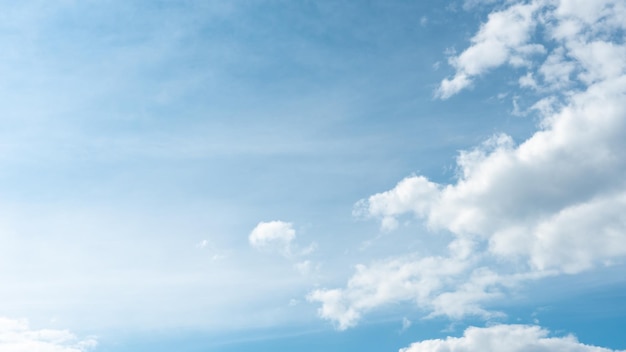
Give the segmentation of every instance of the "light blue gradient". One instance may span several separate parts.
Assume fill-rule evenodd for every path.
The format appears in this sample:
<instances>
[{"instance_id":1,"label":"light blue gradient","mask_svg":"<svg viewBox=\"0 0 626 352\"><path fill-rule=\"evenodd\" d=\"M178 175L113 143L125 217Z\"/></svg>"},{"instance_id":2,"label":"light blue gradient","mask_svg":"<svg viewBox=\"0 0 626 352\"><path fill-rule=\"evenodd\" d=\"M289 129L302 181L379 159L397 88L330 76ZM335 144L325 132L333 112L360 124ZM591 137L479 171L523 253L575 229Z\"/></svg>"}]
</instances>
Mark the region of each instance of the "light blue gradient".
<instances>
[{"instance_id":1,"label":"light blue gradient","mask_svg":"<svg viewBox=\"0 0 626 352\"><path fill-rule=\"evenodd\" d=\"M381 233L375 222L356 219L351 215L355 201L391 188L405 176L418 173L440 183L455 178L454 159L459 150L470 148L496 132L504 131L521 141L537 127L533 117L512 116L512 99L519 93L513 69L502 69L452 101L434 100L433 93L441 79L450 75L446 51L464 48L487 14L481 7L472 13L462 10L460 1L258 1L43 1L3 2L0 18L0 266L0 316L29 319L34 327L68 329L81 336L98 335L98 352L175 351L395 351L415 341L461 334L471 321L423 320L424 314L410 304L400 304L369 315L362 325L341 333L317 316L317 305L305 301L312 288L343 286L357 264L412 251L439 247L448 234L432 234L415 221L393 233ZM626 339L617 327L625 325L623 265L592 288L570 293L553 283L540 283L520 294L519 302L493 302L510 315L503 322L532 324L535 318L552 331L575 334L585 343L626 350ZM282 220L294 223L299 245L316 244L318 249L306 258L320 264L315 274L301 276L294 267L296 261L255 251L248 244L248 234L260 221ZM566 276L559 285L574 287L582 278ZM403 317L411 319L411 327L401 332ZM210 247L197 246L205 239Z\"/></svg>"}]
</instances>

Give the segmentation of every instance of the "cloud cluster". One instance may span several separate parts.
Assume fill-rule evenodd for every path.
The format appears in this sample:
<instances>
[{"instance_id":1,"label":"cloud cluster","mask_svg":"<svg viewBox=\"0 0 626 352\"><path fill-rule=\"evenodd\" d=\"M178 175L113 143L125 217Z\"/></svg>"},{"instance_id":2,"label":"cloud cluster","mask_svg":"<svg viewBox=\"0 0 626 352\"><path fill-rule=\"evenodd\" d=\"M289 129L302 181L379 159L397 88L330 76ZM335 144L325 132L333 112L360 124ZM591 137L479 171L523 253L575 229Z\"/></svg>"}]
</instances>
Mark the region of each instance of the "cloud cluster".
<instances>
[{"instance_id":1,"label":"cloud cluster","mask_svg":"<svg viewBox=\"0 0 626 352\"><path fill-rule=\"evenodd\" d=\"M546 50L541 44L528 44L532 31L537 24L535 18L537 11L540 7L538 2L514 4L504 10L491 13L488 20L472 39L472 45L458 56L450 57L449 62L457 71L453 78L443 80L436 94L439 98L446 99L471 85L473 78L503 64L508 63L515 66L528 65L528 57L537 53L542 53Z\"/></svg>"},{"instance_id":2,"label":"cloud cluster","mask_svg":"<svg viewBox=\"0 0 626 352\"><path fill-rule=\"evenodd\" d=\"M447 99L471 85L475 77L482 75L490 70L506 64L516 67L531 67L534 71L523 77L521 84L532 87L537 87L533 79L533 72L543 83L542 88L562 89L574 80L579 80L586 84L622 74L624 65L624 46L616 44L611 35L625 28L623 19L626 14L626 5L620 0L577 1L573 0L537 0L528 2L512 1L510 6L491 13L476 35L471 39L472 45L458 55L449 58L449 63L456 69L454 77L443 79L435 95L442 99ZM549 51L545 48L557 44L541 65L535 67L532 57ZM544 28L549 45L532 41L537 35L537 28ZM477 1L468 1L465 5L472 5Z\"/></svg>"},{"instance_id":3,"label":"cloud cluster","mask_svg":"<svg viewBox=\"0 0 626 352\"><path fill-rule=\"evenodd\" d=\"M586 84L585 89L569 91L567 100L560 106L544 107L540 130L518 146L508 135L497 135L472 150L461 152L457 159L459 177L455 184L442 185L436 184L421 176L407 178L390 191L375 195L362 203L367 214L381 218L383 227L393 224L394 218L408 211L425 220L431 228L447 230L459 236L476 236L489 242L489 252L504 257L514 256L528 259L529 264L537 270L556 269L572 273L592 267L595 263L626 255L626 183L623 178L626 168L626 108L626 45L614 42L600 34L584 34L590 31L610 32L626 26L613 18L624 10L624 2L604 1L604 6L596 5L581 9L571 5L571 1L562 1L551 11L543 15L554 20L546 24L555 39L562 40L563 45L554 51L560 56L566 55L578 74L579 84ZM542 65L547 87L567 79L554 70L553 55ZM539 1L524 5L513 5L503 12L515 11L520 6L538 6ZM576 29L563 29L572 26L571 22L576 23ZM618 12L601 11L608 8ZM467 51L481 44L475 44Z\"/></svg>"},{"instance_id":4,"label":"cloud cluster","mask_svg":"<svg viewBox=\"0 0 626 352\"><path fill-rule=\"evenodd\" d=\"M392 230L398 226L398 217L409 214L424 221L431 230L451 233L455 237L446 256L407 257L361 266L343 289L319 289L310 294L309 299L321 303L320 316L335 322L340 329L354 326L363 313L379 306L400 301L412 301L435 315L445 314L456 319L466 314L489 315L482 307L483 303L502 296L507 289L525 281L563 273L575 273L623 259L626 254L626 137L626 44L620 39L626 29L626 2L614 0L586 2L570 0L539 0L530 2L510 1L505 8L494 11L472 40L471 46L450 61L457 71L454 78L442 81L438 95L447 98L469 85L473 77L505 64L527 67L527 71L519 80L522 89L531 89L543 96L533 107L541 117L538 129L528 140L518 143L505 134L498 134L473 149L460 152L457 158L457 180L449 184L438 184L421 175L407 177L390 190L357 202L355 214L380 219L382 230ZM531 42L533 31L541 26L548 44ZM543 61L531 62L529 54L542 52L547 47L553 47Z\"/></svg>"},{"instance_id":5,"label":"cloud cluster","mask_svg":"<svg viewBox=\"0 0 626 352\"><path fill-rule=\"evenodd\" d=\"M78 339L75 335L66 330L57 330L49 329L35 330L31 329L26 321L22 320L15 320L4 318L0 318L0 350L4 352L30 352L34 351L41 352L84 352L92 350L98 343L94 338L89 338L82 340Z\"/></svg>"},{"instance_id":6,"label":"cloud cluster","mask_svg":"<svg viewBox=\"0 0 626 352\"><path fill-rule=\"evenodd\" d=\"M461 275L468 268L468 263L459 258L451 259L443 257L429 257L421 259L407 257L378 262L370 266L358 265L355 274L349 281L345 289L319 289L310 293L307 298L310 302L321 302L322 306L319 311L320 317L337 322L337 329L343 330L356 325L363 313L377 307L400 301L415 300L417 304L426 304L436 292L440 291L446 285L445 278Z\"/></svg>"},{"instance_id":7,"label":"cloud cluster","mask_svg":"<svg viewBox=\"0 0 626 352\"><path fill-rule=\"evenodd\" d=\"M520 352L613 352L610 349L588 345L579 342L575 336L571 335L563 337L548 337L550 332L537 326L519 325L498 325L484 328L470 327L465 331L463 336L458 338L450 337L443 339L426 340L412 344L410 347L401 349L400 352L497 352L501 351Z\"/></svg>"},{"instance_id":8,"label":"cloud cluster","mask_svg":"<svg viewBox=\"0 0 626 352\"><path fill-rule=\"evenodd\" d=\"M307 297L308 301L321 303L318 313L320 317L335 322L337 330L344 330L357 325L363 314L380 307L387 306L407 301L412 302L422 309L430 312L428 317L445 316L457 319L470 315L486 318L499 317L503 313L486 310L481 306L485 303L503 297L509 290L528 280L533 280L553 274L552 272L502 272L481 264L483 260L475 252L475 243L463 238L449 243L447 256L423 256L411 255L379 261L368 265L357 265L355 273L344 288L313 290Z\"/></svg>"}]
</instances>

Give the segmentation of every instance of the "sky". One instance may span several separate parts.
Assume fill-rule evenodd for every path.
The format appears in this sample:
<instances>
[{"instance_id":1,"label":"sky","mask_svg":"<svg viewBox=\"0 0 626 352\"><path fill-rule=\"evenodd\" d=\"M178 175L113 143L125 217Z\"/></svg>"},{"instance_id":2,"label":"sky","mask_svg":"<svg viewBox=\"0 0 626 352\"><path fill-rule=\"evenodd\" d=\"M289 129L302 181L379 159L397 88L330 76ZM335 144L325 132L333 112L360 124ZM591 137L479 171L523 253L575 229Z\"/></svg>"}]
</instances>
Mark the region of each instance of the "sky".
<instances>
[{"instance_id":1,"label":"sky","mask_svg":"<svg viewBox=\"0 0 626 352\"><path fill-rule=\"evenodd\" d=\"M272 0L207 1L31 0L0 3L0 352L261 351L383 351L414 352L531 351L609 352L626 350L626 52L626 0L606 0L284 1Z\"/></svg>"}]
</instances>

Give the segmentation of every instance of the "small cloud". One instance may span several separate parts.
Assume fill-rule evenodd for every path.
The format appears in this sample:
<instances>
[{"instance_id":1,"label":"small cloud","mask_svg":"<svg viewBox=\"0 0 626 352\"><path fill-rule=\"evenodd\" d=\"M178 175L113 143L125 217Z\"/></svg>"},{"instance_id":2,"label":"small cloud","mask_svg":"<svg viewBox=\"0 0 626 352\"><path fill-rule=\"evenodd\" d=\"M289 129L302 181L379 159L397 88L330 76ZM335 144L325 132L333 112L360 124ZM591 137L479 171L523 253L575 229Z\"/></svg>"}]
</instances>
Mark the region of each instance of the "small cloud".
<instances>
[{"instance_id":1,"label":"small cloud","mask_svg":"<svg viewBox=\"0 0 626 352\"><path fill-rule=\"evenodd\" d=\"M530 88L535 90L539 87L531 71L526 74L518 79L518 83L521 87L526 88Z\"/></svg>"},{"instance_id":2,"label":"small cloud","mask_svg":"<svg viewBox=\"0 0 626 352\"><path fill-rule=\"evenodd\" d=\"M275 250L287 257L291 256L292 252L291 245L296 236L296 232L293 228L292 223L280 221L270 221L268 222L260 222L252 231L249 236L249 242L252 247L259 250Z\"/></svg>"},{"instance_id":3,"label":"small cloud","mask_svg":"<svg viewBox=\"0 0 626 352\"><path fill-rule=\"evenodd\" d=\"M249 242L252 247L258 250L272 252L277 252L287 258L293 259L311 254L317 249L317 243L313 242L303 248L294 243L296 238L296 233L291 222L278 221L261 222L253 229L249 236Z\"/></svg>"},{"instance_id":4,"label":"small cloud","mask_svg":"<svg viewBox=\"0 0 626 352\"><path fill-rule=\"evenodd\" d=\"M411 320L407 319L409 318L404 317L402 320L402 327L400 332L403 332L410 328L410 327L412 324Z\"/></svg>"},{"instance_id":5,"label":"small cloud","mask_svg":"<svg viewBox=\"0 0 626 352\"><path fill-rule=\"evenodd\" d=\"M445 100L456 94L462 90L470 86L472 82L466 74L458 74L451 79L444 79L441 83L439 88L435 91L435 96L440 99Z\"/></svg>"}]
</instances>

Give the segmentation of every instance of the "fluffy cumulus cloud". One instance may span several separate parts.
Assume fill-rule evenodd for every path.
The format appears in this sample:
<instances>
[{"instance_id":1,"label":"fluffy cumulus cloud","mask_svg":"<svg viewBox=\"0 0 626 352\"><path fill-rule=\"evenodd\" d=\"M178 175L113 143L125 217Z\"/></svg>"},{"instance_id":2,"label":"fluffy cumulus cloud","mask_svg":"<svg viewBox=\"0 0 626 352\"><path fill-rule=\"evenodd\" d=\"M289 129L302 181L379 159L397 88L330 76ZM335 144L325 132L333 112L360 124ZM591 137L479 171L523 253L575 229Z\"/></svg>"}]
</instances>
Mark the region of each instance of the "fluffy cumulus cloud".
<instances>
[{"instance_id":1,"label":"fluffy cumulus cloud","mask_svg":"<svg viewBox=\"0 0 626 352\"><path fill-rule=\"evenodd\" d=\"M292 223L281 221L271 221L267 222L260 222L251 232L248 238L250 246L258 250L278 253L289 259L296 259L308 256L317 249L317 245L314 241L304 247L296 243L296 233ZM303 261L294 266L300 273L310 273L312 268L312 263L309 261Z\"/></svg>"},{"instance_id":2,"label":"fluffy cumulus cloud","mask_svg":"<svg viewBox=\"0 0 626 352\"><path fill-rule=\"evenodd\" d=\"M252 231L249 236L249 242L252 247L264 250L276 250L286 256L290 256L292 243L296 236L296 232L293 228L292 223L280 221L271 221L267 222L260 222Z\"/></svg>"},{"instance_id":3,"label":"fluffy cumulus cloud","mask_svg":"<svg viewBox=\"0 0 626 352\"><path fill-rule=\"evenodd\" d=\"M26 321L22 320L15 320L4 318L0 318L0 351L9 352L84 352L93 350L97 344L96 339L90 338L80 340L73 334L66 330L55 330L49 329L35 330L31 329Z\"/></svg>"},{"instance_id":4,"label":"fluffy cumulus cloud","mask_svg":"<svg viewBox=\"0 0 626 352\"><path fill-rule=\"evenodd\" d=\"M529 40L537 22L535 18L540 7L537 1L512 5L504 10L491 13L488 20L471 40L473 45L459 55L450 58L449 63L457 69L454 77L442 81L437 93L440 98L446 99L470 85L473 78L503 64L508 63L515 66L527 65L529 56L538 53L542 53L546 50L539 44L528 44Z\"/></svg>"},{"instance_id":5,"label":"fluffy cumulus cloud","mask_svg":"<svg viewBox=\"0 0 626 352\"><path fill-rule=\"evenodd\" d=\"M453 234L453 241L447 254L381 262L359 267L344 289L320 289L310 294L309 299L321 303L320 316L335 321L340 329L354 325L363 313L379 306L399 301L413 301L433 314L460 317L466 314L488 315L481 303L503 296L507 289L528 280L564 273L575 273L626 258L626 152L626 46L623 39L626 28L626 0L581 1L571 0L539 0L534 1L507 1L491 14L474 37L469 48L450 60L457 72L454 77L443 81L439 89L441 98L448 98L470 84L472 78L501 65L519 66L521 95L526 88L541 97L532 108L541 117L537 131L528 139L517 143L506 134L498 134L472 149L460 152L457 158L457 180L449 184L436 183L421 175L407 177L391 190L373 195L357 203L355 214L380 219L383 230L392 230L398 226L398 217L411 215L425 222L431 230ZM538 36L544 43L531 42ZM542 35L534 35L540 26ZM434 269L425 269L435 261Z\"/></svg>"},{"instance_id":6,"label":"fluffy cumulus cloud","mask_svg":"<svg viewBox=\"0 0 626 352\"><path fill-rule=\"evenodd\" d=\"M400 352L497 352L501 351L518 352L610 352L614 350L584 344L579 342L575 336L570 335L563 337L548 337L550 332L537 326L519 325L498 325L484 328L471 327L467 329L462 337L457 338L449 337L444 340L440 339L428 340L415 343L409 347L401 349Z\"/></svg>"},{"instance_id":7,"label":"fluffy cumulus cloud","mask_svg":"<svg viewBox=\"0 0 626 352\"><path fill-rule=\"evenodd\" d=\"M488 241L490 253L504 257L514 256L525 259L536 270L555 269L573 273L592 267L595 263L626 255L626 185L623 178L626 168L626 108L626 51L626 47L601 34L588 34L589 31L610 33L625 25L608 15L619 16L625 3L607 1L586 11L575 11L571 1L563 1L543 16L552 20L547 23L550 33L565 44L554 51L560 56L567 56L577 75L579 88L568 91L566 99L546 98L541 102L552 101L551 107L539 109L542 116L540 130L527 140L517 144L507 135L497 135L472 150L461 152L457 159L458 182L446 185L436 184L421 176L410 177L402 181L392 190L371 197L362 203L365 213L381 218L384 228L398 216L408 211L425 220L431 228L447 230L459 236L475 236ZM547 90L556 82L566 81L568 77L554 78L560 75L553 67L553 59L551 55L541 67L547 73ZM561 29L565 24L574 21L577 29ZM567 68L563 74L569 77L571 70ZM507 11L522 5L512 5Z\"/></svg>"},{"instance_id":8,"label":"fluffy cumulus cloud","mask_svg":"<svg viewBox=\"0 0 626 352\"><path fill-rule=\"evenodd\" d=\"M343 330L356 325L363 313L377 307L396 302L407 300L414 300L419 304L426 304L434 294L442 289L446 285L445 278L460 275L467 269L468 263L461 258L429 257L421 259L408 257L384 261L368 266L360 265L356 266L356 273L350 280L345 289L335 289L327 290L319 289L312 292L307 297L309 301L322 303L319 313L321 317L337 322L337 329Z\"/></svg>"},{"instance_id":9,"label":"fluffy cumulus cloud","mask_svg":"<svg viewBox=\"0 0 626 352\"><path fill-rule=\"evenodd\" d=\"M450 57L449 62L456 70L455 75L442 81L436 93L439 98L446 99L458 93L472 84L474 78L505 64L521 67L534 65L532 57L547 53L545 45L531 41L536 37L536 28L541 27L547 30L548 39L559 45L547 58L536 72L548 87L560 89L573 78L588 83L622 74L624 64L624 46L611 41L611 34L624 28L623 17L626 13L626 6L622 0L605 0L591 1L569 0L536 0L527 2L509 1L511 5L501 10L492 12L472 40L472 45L458 55ZM491 3L496 1L467 1L466 6L478 3ZM527 75L526 83L532 83Z\"/></svg>"},{"instance_id":10,"label":"fluffy cumulus cloud","mask_svg":"<svg viewBox=\"0 0 626 352\"><path fill-rule=\"evenodd\" d=\"M364 314L374 309L408 301L429 312L428 317L445 316L457 319L470 315L488 318L501 316L503 313L486 310L481 306L485 303L504 296L508 290L525 281L532 280L552 274L548 272L497 272L487 266L480 264L484 261L473 252L476 244L468 240L460 239L449 244L447 255L437 256L425 256L411 255L379 261L368 265L356 265L356 272L348 282L345 288L313 290L307 297L308 301L321 303L318 313L323 318L334 322L340 331L357 325Z\"/></svg>"}]
</instances>

